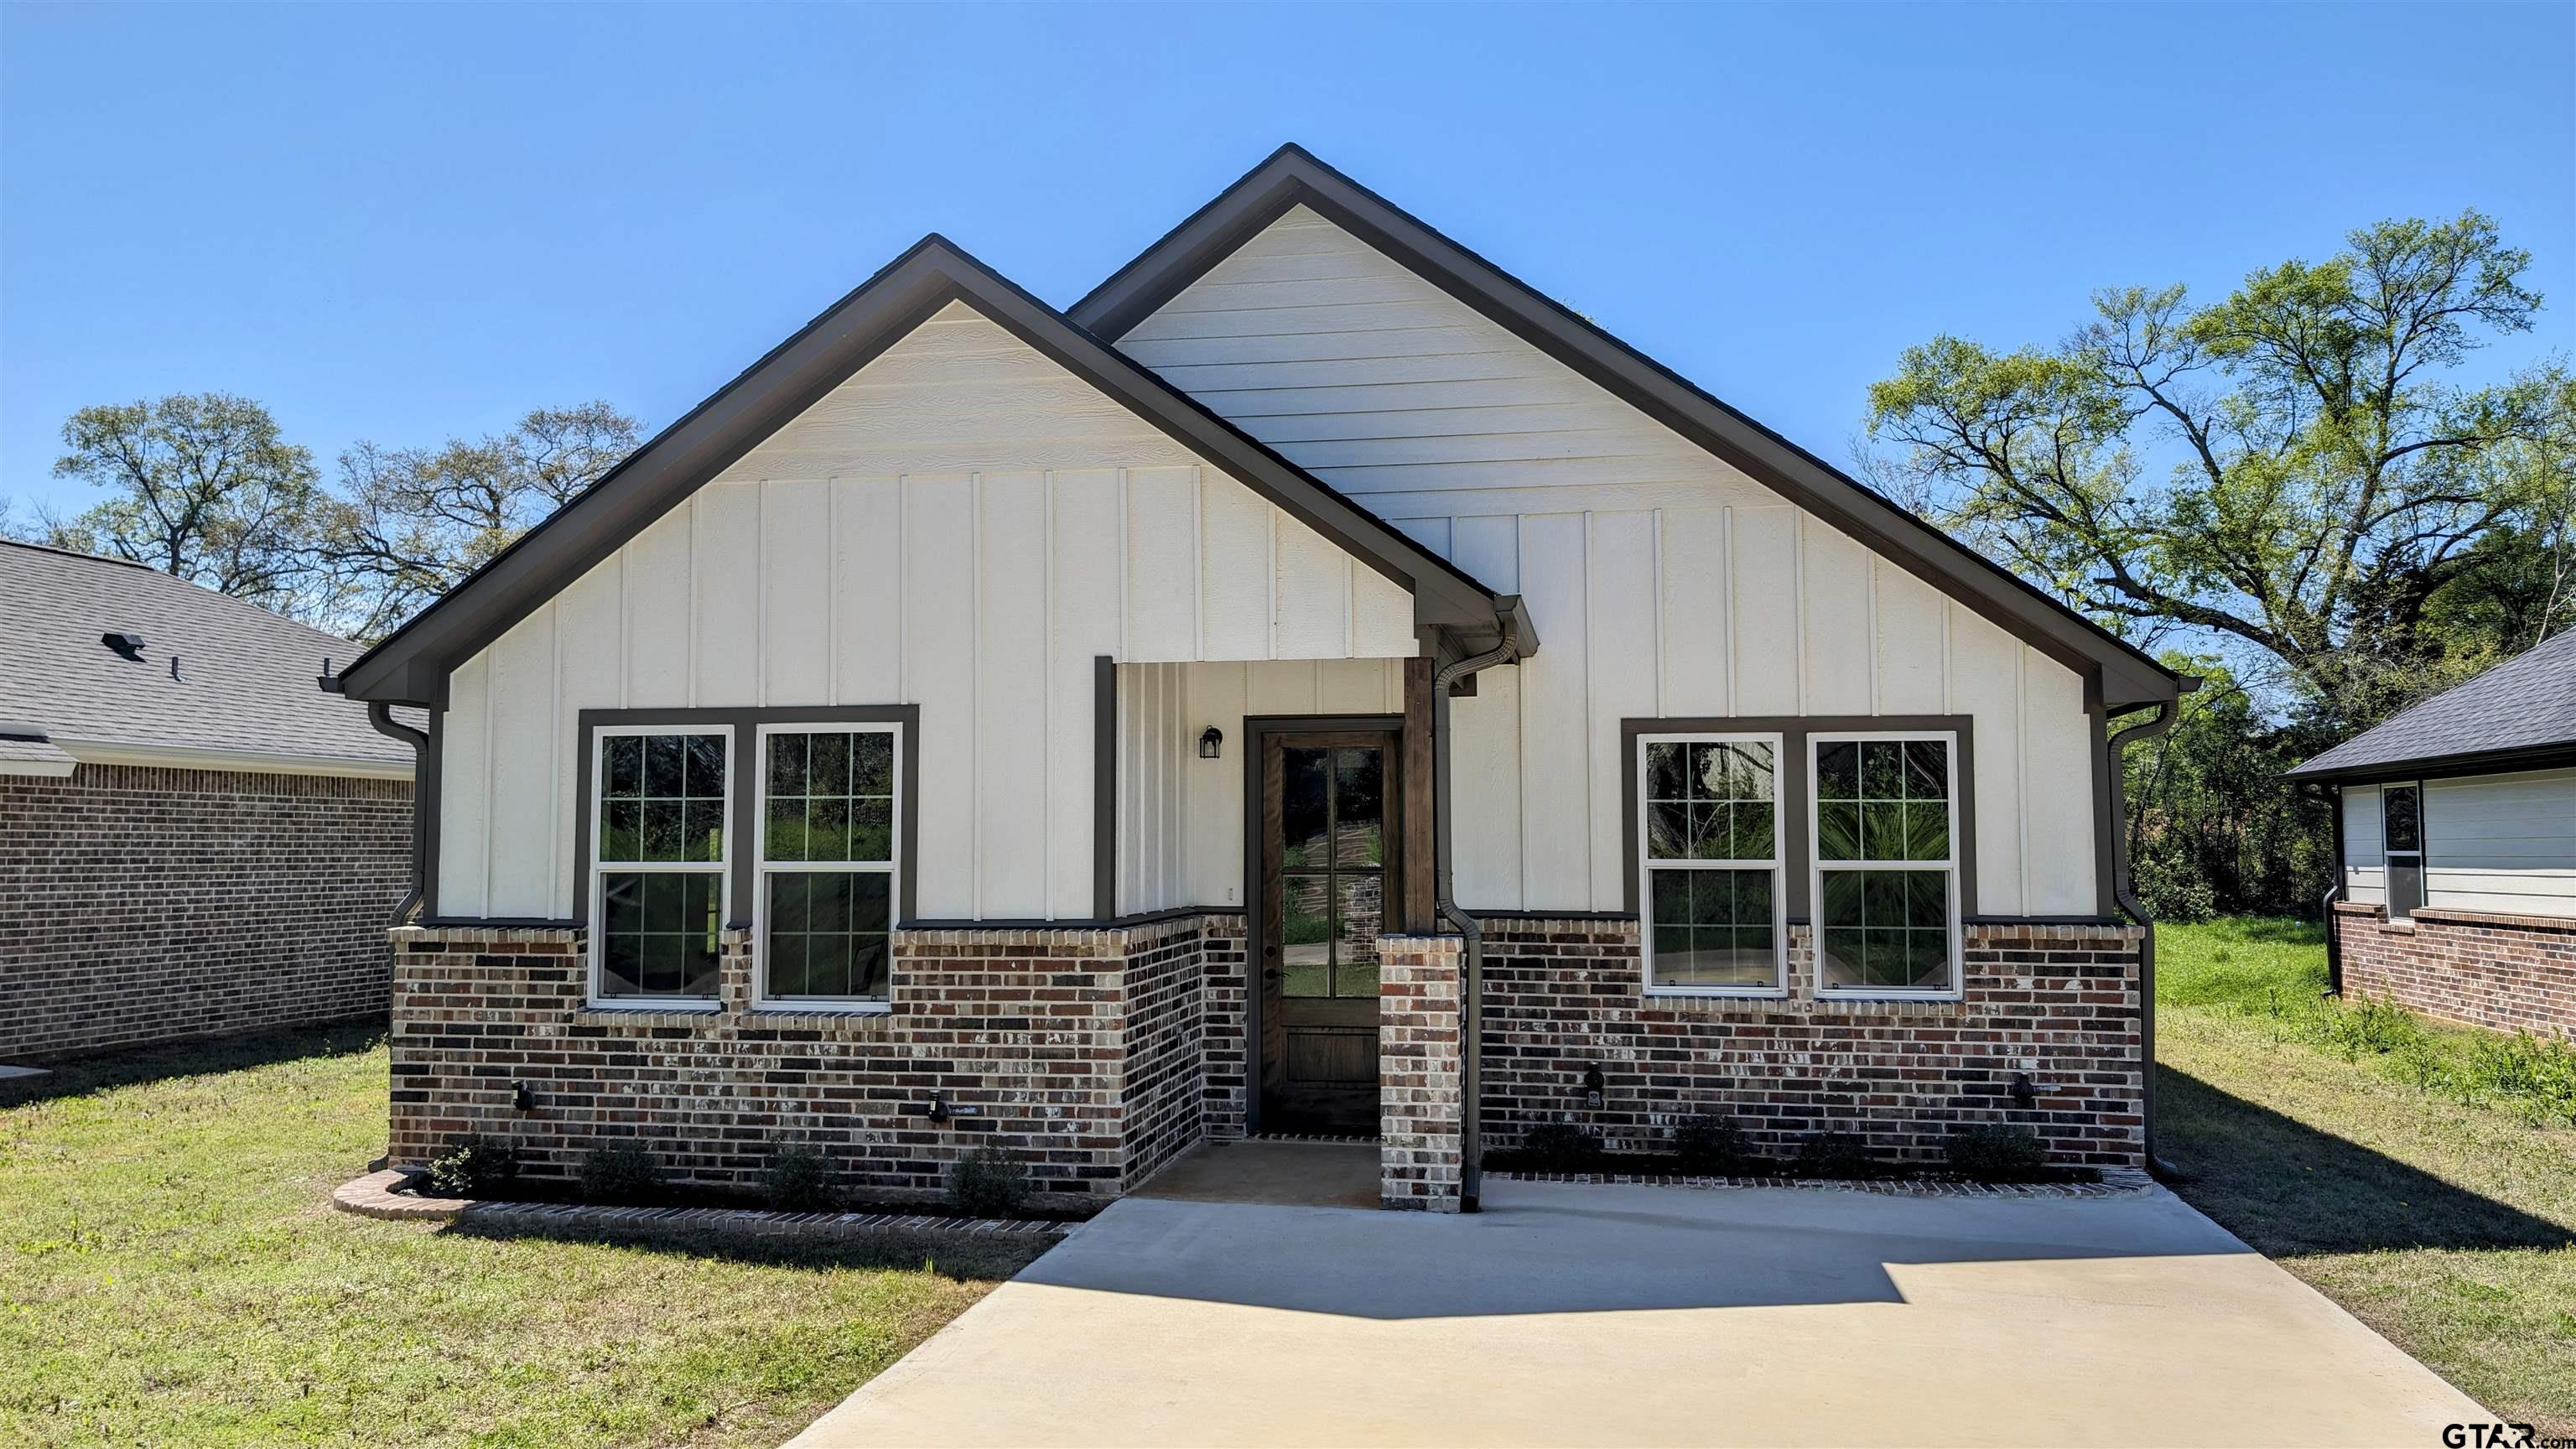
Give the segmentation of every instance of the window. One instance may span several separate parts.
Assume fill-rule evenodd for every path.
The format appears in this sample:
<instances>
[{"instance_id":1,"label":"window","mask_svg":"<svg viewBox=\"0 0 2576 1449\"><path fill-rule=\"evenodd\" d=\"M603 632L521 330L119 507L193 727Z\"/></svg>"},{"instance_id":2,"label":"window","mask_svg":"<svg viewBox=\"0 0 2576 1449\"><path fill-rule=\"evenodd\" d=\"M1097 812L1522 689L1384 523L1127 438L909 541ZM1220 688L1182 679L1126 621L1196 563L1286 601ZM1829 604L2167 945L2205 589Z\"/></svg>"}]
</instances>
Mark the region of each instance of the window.
<instances>
[{"instance_id":1,"label":"window","mask_svg":"<svg viewBox=\"0 0 2576 1449\"><path fill-rule=\"evenodd\" d=\"M759 871L760 1001L873 1008L889 1003L890 941L897 901L896 850L900 816L896 725L808 726L765 726Z\"/></svg>"},{"instance_id":2,"label":"window","mask_svg":"<svg viewBox=\"0 0 2576 1449\"><path fill-rule=\"evenodd\" d=\"M1870 734L1810 737L1813 769L1814 911L1820 991L1875 996L1941 996L1956 993L1958 904L1955 735Z\"/></svg>"},{"instance_id":3,"label":"window","mask_svg":"<svg viewBox=\"0 0 2576 1449\"><path fill-rule=\"evenodd\" d=\"M2423 838L2420 788L2414 784L2390 784L2382 790L2383 840L2386 883L2386 913L2390 920L2408 919L2423 903Z\"/></svg>"},{"instance_id":4,"label":"window","mask_svg":"<svg viewBox=\"0 0 2576 1449\"><path fill-rule=\"evenodd\" d=\"M1378 950L1388 880L1385 864L1386 790L1385 748L1375 745L1285 746L1281 749L1282 849L1281 865L1282 995L1291 998L1376 997L1381 989Z\"/></svg>"},{"instance_id":5,"label":"window","mask_svg":"<svg viewBox=\"0 0 2576 1449\"><path fill-rule=\"evenodd\" d=\"M605 1002L713 1002L717 994L718 936L725 918L730 730L683 731L665 726L603 726L595 736L591 920L597 923L593 947L593 996Z\"/></svg>"},{"instance_id":6,"label":"window","mask_svg":"<svg viewBox=\"0 0 2576 1449\"><path fill-rule=\"evenodd\" d=\"M1780 736L1645 736L1639 736L1640 855L1649 990L1722 994L1777 994L1783 989L1782 948L1785 936L1778 810Z\"/></svg>"}]
</instances>

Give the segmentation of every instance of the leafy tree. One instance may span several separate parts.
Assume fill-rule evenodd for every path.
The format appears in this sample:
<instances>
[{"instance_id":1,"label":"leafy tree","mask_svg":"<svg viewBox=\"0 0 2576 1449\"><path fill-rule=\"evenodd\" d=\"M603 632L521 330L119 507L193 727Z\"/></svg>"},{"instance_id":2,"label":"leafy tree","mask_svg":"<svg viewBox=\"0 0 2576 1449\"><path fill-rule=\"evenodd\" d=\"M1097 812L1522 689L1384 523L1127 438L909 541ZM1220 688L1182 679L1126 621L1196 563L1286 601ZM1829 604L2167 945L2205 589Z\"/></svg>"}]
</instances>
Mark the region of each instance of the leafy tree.
<instances>
[{"instance_id":1,"label":"leafy tree","mask_svg":"<svg viewBox=\"0 0 2576 1449\"><path fill-rule=\"evenodd\" d=\"M2004 352L1946 335L1904 352L1897 374L1870 389L1869 431L1903 450L1886 464L1947 524L2105 623L2151 639L2178 626L2234 640L2327 723L2368 723L2460 671L2442 668L2457 621L2511 615L2520 630L2542 629L2568 605L2539 583L2550 567L2566 578L2571 386L2563 370L2544 368L2500 385L2466 389L2445 376L2494 335L2527 330L2542 299L2522 283L2530 255L2504 245L2490 220L2471 211L2450 222L2387 221L2350 233L2346 249L2323 262L2291 261L2255 272L2224 300L2196 307L2181 287L2109 289L2094 295L2095 318L2059 346ZM2149 455L2177 460L2158 478Z\"/></svg>"},{"instance_id":2,"label":"leafy tree","mask_svg":"<svg viewBox=\"0 0 2576 1449\"><path fill-rule=\"evenodd\" d=\"M2313 910L2330 876L2330 821L2324 807L2281 776L2283 771L2335 743L2333 733L2310 721L2270 722L2222 659L2167 651L2161 656L2169 668L2203 678L2202 688L2182 697L2173 726L2158 738L2123 752L2126 843L2141 901L2150 916L2166 920L2198 919L2215 912L2305 913Z\"/></svg>"},{"instance_id":3,"label":"leafy tree","mask_svg":"<svg viewBox=\"0 0 2576 1449\"><path fill-rule=\"evenodd\" d=\"M567 409L531 411L509 432L476 440L457 438L435 448L387 449L362 441L341 456L341 492L323 505L317 555L336 583L344 630L360 640L379 637L464 579L526 531L600 478L636 446L636 422L602 401Z\"/></svg>"},{"instance_id":4,"label":"leafy tree","mask_svg":"<svg viewBox=\"0 0 2576 1449\"><path fill-rule=\"evenodd\" d=\"M187 580L295 615L309 612L304 590L311 573L310 540L320 488L309 451L283 441L275 422L260 404L235 395L209 393L79 409L63 426L66 453L54 465L55 476L83 480L112 496L50 530L58 544L141 562Z\"/></svg>"}]
</instances>

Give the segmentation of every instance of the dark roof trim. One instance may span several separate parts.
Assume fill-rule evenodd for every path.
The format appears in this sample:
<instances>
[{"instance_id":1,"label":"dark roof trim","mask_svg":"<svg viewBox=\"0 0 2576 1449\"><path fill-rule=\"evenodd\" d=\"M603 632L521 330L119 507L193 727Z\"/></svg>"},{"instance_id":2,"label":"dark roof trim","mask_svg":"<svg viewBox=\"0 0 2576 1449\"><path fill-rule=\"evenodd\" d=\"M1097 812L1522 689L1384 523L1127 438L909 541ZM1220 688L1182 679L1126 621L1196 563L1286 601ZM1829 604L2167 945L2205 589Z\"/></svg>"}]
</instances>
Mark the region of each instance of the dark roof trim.
<instances>
[{"instance_id":1,"label":"dark roof trim","mask_svg":"<svg viewBox=\"0 0 2576 1449\"><path fill-rule=\"evenodd\" d=\"M2496 751L2468 752L2408 759L2372 761L2344 766L2312 761L2283 772L2283 778L2338 785L2352 785L2423 779L2468 777L2576 767L2576 743L2562 743Z\"/></svg>"},{"instance_id":2,"label":"dark roof trim","mask_svg":"<svg viewBox=\"0 0 2576 1449\"><path fill-rule=\"evenodd\" d=\"M2100 672L2105 702L2114 709L2176 697L2188 684L2147 656L2000 566L1702 390L1293 144L1283 147L1077 303L1069 315L1095 335L1119 339L1293 206L1303 203L1378 248L1503 327L1882 555L1904 562L1935 587L2079 673Z\"/></svg>"},{"instance_id":3,"label":"dark roof trim","mask_svg":"<svg viewBox=\"0 0 2576 1449\"><path fill-rule=\"evenodd\" d=\"M1499 598L1473 578L1286 460L938 235L918 243L618 465L599 481L339 674L341 692L369 700L444 705L448 674L952 301L965 303L1413 594L1416 627L1495 631Z\"/></svg>"}]
</instances>

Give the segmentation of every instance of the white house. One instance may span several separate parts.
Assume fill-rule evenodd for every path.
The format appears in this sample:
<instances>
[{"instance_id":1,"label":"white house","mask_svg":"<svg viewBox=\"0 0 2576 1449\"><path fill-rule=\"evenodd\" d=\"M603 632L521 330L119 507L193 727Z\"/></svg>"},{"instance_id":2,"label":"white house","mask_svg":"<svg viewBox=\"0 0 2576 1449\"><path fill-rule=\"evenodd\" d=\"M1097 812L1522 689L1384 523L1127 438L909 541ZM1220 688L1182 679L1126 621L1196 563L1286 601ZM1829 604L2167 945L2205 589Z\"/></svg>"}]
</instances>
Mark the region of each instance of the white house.
<instances>
[{"instance_id":1,"label":"white house","mask_svg":"<svg viewBox=\"0 0 2576 1449\"><path fill-rule=\"evenodd\" d=\"M2338 873L2330 916L2332 960L2338 989L2395 999L2416 1010L2468 1024L2576 1038L2576 634L2562 634L2296 767L2290 777L2318 783L2335 796Z\"/></svg>"},{"instance_id":2,"label":"white house","mask_svg":"<svg viewBox=\"0 0 2576 1449\"><path fill-rule=\"evenodd\" d=\"M1690 1113L1734 1114L1765 1143L1836 1127L1920 1156L1962 1121L2028 1121L2066 1161L2135 1165L2146 1152L2145 932L2123 918L2109 722L2155 728L2183 684L2153 661L1293 146L1276 154L1064 313L934 235L898 258L337 679L352 697L427 706L425 913L397 936L395 1158L417 1161L463 1130L508 1132L555 1170L600 1136L640 1132L702 1180L737 1178L778 1140L822 1146L861 1188L921 1192L963 1146L1007 1142L1060 1194L1114 1194L1202 1138L1296 1129L1380 1136L1391 1204L1472 1203L1477 1145L1568 1114L1638 1144Z\"/></svg>"}]
</instances>

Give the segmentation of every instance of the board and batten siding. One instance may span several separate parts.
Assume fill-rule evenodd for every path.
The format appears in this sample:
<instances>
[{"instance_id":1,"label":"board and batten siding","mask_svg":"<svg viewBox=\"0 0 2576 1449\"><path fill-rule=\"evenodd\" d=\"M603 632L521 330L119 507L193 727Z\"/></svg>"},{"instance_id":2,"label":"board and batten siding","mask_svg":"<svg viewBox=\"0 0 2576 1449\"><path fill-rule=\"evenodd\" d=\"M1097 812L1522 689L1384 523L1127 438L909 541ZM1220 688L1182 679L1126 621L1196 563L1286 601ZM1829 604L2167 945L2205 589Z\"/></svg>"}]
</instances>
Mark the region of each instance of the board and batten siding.
<instances>
[{"instance_id":1,"label":"board and batten siding","mask_svg":"<svg viewBox=\"0 0 2576 1449\"><path fill-rule=\"evenodd\" d=\"M952 304L455 671L442 732L438 913L452 917L567 917L574 913L579 711L590 708L915 704L921 711L917 908L923 919L1092 917L1093 659L1150 662L1382 659L1415 653L1410 596L962 304Z\"/></svg>"},{"instance_id":2,"label":"board and batten siding","mask_svg":"<svg viewBox=\"0 0 2576 1449\"><path fill-rule=\"evenodd\" d=\"M1121 349L1496 590L1524 594L1543 646L1528 662L1483 674L1478 695L1453 705L1457 898L1475 910L1624 910L1620 721L1625 717L1964 714L1974 717L1978 914L2090 915L2097 911L2093 731L2080 677L1641 413L1310 210L1295 207L1121 339Z\"/></svg>"},{"instance_id":3,"label":"board and batten siding","mask_svg":"<svg viewBox=\"0 0 2576 1449\"><path fill-rule=\"evenodd\" d=\"M1377 716L1403 713L1402 663L1392 658L1329 659L1122 665L1117 672L1120 708L1117 910L1125 914L1194 906L1238 908L1244 904L1245 785L1252 743L1244 720L1258 716ZM1197 756L1198 736L1211 725L1221 731L1220 757L1210 761Z\"/></svg>"}]
</instances>

